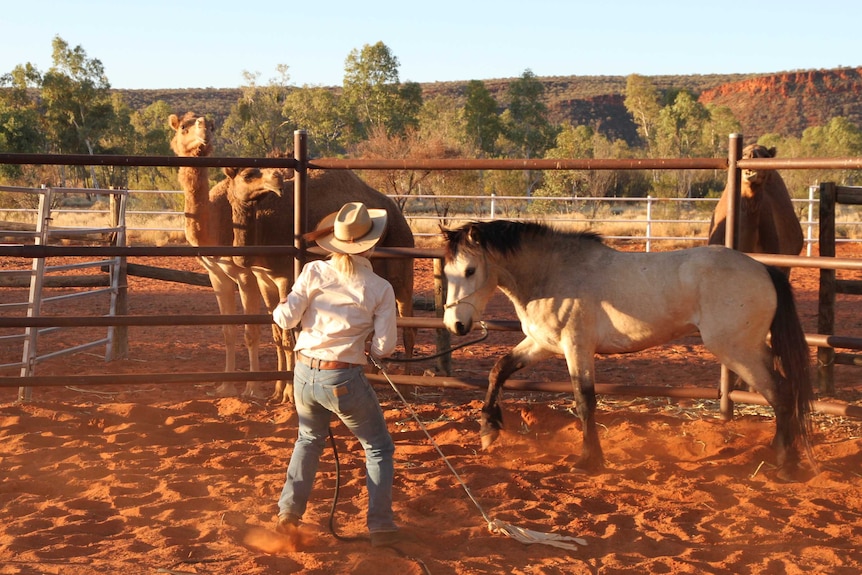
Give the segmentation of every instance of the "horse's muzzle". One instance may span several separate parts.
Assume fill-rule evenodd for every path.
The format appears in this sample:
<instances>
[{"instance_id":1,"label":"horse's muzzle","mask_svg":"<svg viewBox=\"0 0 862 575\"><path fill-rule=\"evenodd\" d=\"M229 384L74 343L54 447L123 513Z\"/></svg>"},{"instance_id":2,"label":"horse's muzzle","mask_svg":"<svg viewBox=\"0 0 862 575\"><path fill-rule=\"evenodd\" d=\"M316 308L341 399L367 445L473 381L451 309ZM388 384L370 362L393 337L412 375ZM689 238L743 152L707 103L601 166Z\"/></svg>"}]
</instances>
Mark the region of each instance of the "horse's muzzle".
<instances>
[{"instance_id":1,"label":"horse's muzzle","mask_svg":"<svg viewBox=\"0 0 862 575\"><path fill-rule=\"evenodd\" d=\"M459 321L454 324L454 330L453 330L456 335L463 336L470 332L472 326Z\"/></svg>"}]
</instances>

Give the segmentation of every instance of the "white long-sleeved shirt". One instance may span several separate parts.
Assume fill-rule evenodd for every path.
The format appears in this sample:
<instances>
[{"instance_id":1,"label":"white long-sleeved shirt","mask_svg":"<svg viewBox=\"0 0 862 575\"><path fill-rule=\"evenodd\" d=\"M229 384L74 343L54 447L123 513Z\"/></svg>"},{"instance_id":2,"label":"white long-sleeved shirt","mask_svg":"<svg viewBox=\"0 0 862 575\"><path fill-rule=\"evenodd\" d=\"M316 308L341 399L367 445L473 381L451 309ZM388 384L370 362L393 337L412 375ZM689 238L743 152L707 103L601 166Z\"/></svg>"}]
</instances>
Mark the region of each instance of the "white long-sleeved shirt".
<instances>
[{"instance_id":1,"label":"white long-sleeved shirt","mask_svg":"<svg viewBox=\"0 0 862 575\"><path fill-rule=\"evenodd\" d=\"M397 312L393 288L389 282L374 273L370 261L363 257L353 255L355 274L351 277L340 274L329 260L315 260L305 265L287 297L273 310L273 319L282 329L289 329L301 324L301 330L294 349L309 357L332 361L340 361L357 364L366 364L365 341L372 332L370 352L376 357L388 357L394 350L397 339L396 316Z\"/></svg>"}]
</instances>

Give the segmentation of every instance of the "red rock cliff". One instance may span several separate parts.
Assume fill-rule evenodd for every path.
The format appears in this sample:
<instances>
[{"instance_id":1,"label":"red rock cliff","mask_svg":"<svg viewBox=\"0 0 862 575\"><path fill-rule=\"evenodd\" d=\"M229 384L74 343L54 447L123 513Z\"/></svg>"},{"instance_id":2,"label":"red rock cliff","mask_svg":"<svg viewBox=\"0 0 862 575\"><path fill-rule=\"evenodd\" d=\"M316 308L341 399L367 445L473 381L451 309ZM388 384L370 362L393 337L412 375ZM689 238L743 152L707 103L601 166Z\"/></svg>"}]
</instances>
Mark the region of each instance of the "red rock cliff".
<instances>
[{"instance_id":1,"label":"red rock cliff","mask_svg":"<svg viewBox=\"0 0 862 575\"><path fill-rule=\"evenodd\" d=\"M725 106L731 109L742 125L742 131L747 141L768 133L798 136L809 126L827 124L832 117L843 116L862 127L862 68L840 68L836 69L779 73L726 84L702 92L699 98L700 103Z\"/></svg>"}]
</instances>

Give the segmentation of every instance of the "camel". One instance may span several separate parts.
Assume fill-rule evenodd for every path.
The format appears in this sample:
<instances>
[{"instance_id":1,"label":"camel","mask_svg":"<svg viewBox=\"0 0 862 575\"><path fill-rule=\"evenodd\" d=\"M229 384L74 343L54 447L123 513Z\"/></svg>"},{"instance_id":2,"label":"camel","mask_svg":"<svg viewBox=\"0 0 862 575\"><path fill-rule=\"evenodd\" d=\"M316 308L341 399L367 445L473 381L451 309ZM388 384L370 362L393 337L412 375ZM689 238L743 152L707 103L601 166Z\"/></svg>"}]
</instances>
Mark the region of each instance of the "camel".
<instances>
[{"instance_id":1,"label":"camel","mask_svg":"<svg viewBox=\"0 0 862 575\"><path fill-rule=\"evenodd\" d=\"M232 206L234 245L293 245L294 207L292 170L248 168L224 168L226 178L213 189L226 196ZM379 245L385 247L414 247L414 238L406 219L391 199L367 185L352 172L339 170L323 171L311 170L308 179L308 220L312 226L328 214L337 211L347 201L362 201L369 207L386 209L389 214L387 230ZM274 256L237 256L233 262L251 270L258 281L265 305L270 312L286 295L294 283L293 258ZM412 316L413 311L413 260L409 258L376 258L371 260L376 272L393 285L400 317ZM273 324L273 339L278 350L278 370L293 370L292 337ZM292 402L292 382L279 380L272 396L273 401ZM406 358L412 357L415 338L415 328L402 328L402 335Z\"/></svg>"},{"instance_id":2,"label":"camel","mask_svg":"<svg viewBox=\"0 0 862 575\"><path fill-rule=\"evenodd\" d=\"M774 170L743 170L742 176L739 212L739 232L736 249L748 253L760 253L798 255L804 246L804 238L801 225L793 207L786 185L778 172ZM710 224L708 244L725 245L725 238L728 188L725 188L716 207ZM744 148L742 157L746 159L775 157L777 150L759 145L749 145ZM790 268L781 268L785 274L790 275Z\"/></svg>"},{"instance_id":3,"label":"camel","mask_svg":"<svg viewBox=\"0 0 862 575\"><path fill-rule=\"evenodd\" d=\"M746 253L759 253L799 255L804 245L804 238L800 222L794 210L789 193L783 180L776 170L743 170L741 182L738 228L739 232L736 242L736 249ZM725 245L728 187L722 193L711 219L708 244ZM745 159L775 157L776 149L753 144L744 148L741 156ZM734 386L751 390L749 386L737 375L733 374ZM778 268L789 277L791 270L788 266Z\"/></svg>"},{"instance_id":4,"label":"camel","mask_svg":"<svg viewBox=\"0 0 862 575\"><path fill-rule=\"evenodd\" d=\"M181 166L178 171L178 180L184 192L185 231L187 242L193 246L229 246L233 243L231 206L226 196L218 193L211 195L207 168ZM261 297L252 271L235 264L230 257L207 257L197 258L207 272L215 293L220 313L224 315L236 314L236 291L238 287L243 313L259 313ZM178 157L205 157L212 153L211 137L205 119L189 112L182 118L170 114L168 123L175 132L171 142L171 148ZM260 326L246 325L244 332L250 371L259 371ZM237 325L224 325L223 330L226 351L225 362L225 372L236 371L236 347ZM217 387L215 395L235 395L235 385L226 381ZM247 382L243 395L250 396L260 396L260 382Z\"/></svg>"}]
</instances>

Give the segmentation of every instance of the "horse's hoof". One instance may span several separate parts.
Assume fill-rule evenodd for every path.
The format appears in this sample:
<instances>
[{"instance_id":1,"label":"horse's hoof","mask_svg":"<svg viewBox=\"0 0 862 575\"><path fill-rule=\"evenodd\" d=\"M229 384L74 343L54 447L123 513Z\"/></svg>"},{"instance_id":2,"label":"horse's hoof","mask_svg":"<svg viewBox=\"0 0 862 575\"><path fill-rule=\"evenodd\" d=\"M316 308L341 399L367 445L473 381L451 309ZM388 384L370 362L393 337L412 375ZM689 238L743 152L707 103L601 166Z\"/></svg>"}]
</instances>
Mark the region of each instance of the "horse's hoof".
<instances>
[{"instance_id":1,"label":"horse's hoof","mask_svg":"<svg viewBox=\"0 0 862 575\"><path fill-rule=\"evenodd\" d=\"M775 473L775 480L784 483L796 483L804 480L803 473L797 465L785 465L778 467Z\"/></svg>"},{"instance_id":2,"label":"horse's hoof","mask_svg":"<svg viewBox=\"0 0 862 575\"><path fill-rule=\"evenodd\" d=\"M571 470L573 473L594 475L604 471L605 467L603 462L581 457L574 464Z\"/></svg>"},{"instance_id":3,"label":"horse's hoof","mask_svg":"<svg viewBox=\"0 0 862 575\"><path fill-rule=\"evenodd\" d=\"M481 434L481 439L482 449L485 450L489 448L491 444L495 442L498 437L499 433L496 429L489 432Z\"/></svg>"}]
</instances>

